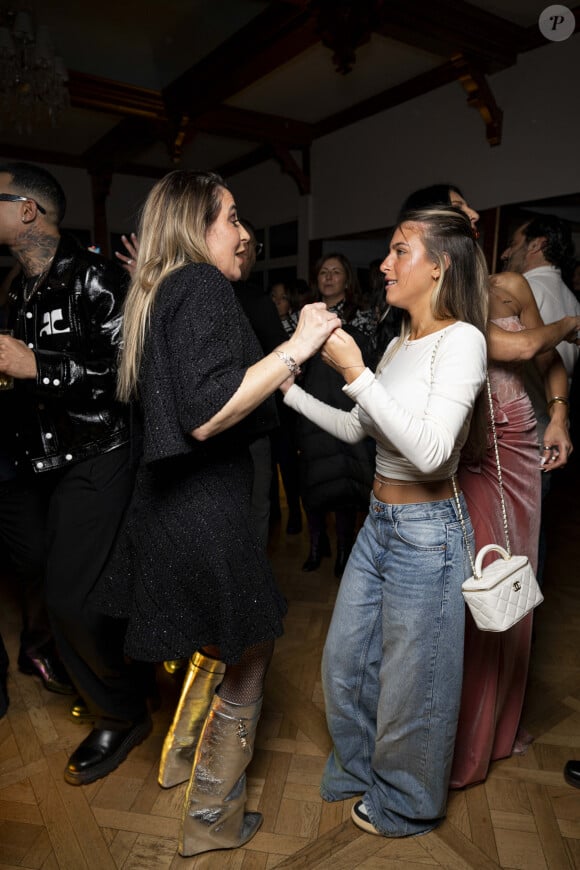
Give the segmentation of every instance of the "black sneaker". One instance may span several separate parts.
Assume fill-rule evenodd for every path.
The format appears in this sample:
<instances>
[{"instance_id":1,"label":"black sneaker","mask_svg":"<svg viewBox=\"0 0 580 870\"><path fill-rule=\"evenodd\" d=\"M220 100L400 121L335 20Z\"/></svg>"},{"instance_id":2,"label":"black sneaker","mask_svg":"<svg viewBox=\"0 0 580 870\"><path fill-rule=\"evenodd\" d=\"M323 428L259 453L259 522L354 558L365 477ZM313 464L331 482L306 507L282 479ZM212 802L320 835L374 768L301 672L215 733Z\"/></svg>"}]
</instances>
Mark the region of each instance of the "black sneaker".
<instances>
[{"instance_id":1,"label":"black sneaker","mask_svg":"<svg viewBox=\"0 0 580 870\"><path fill-rule=\"evenodd\" d=\"M383 836L383 834L371 823L365 806L363 800L358 800L353 806L351 810L351 817L355 825L366 832L374 835Z\"/></svg>"}]
</instances>

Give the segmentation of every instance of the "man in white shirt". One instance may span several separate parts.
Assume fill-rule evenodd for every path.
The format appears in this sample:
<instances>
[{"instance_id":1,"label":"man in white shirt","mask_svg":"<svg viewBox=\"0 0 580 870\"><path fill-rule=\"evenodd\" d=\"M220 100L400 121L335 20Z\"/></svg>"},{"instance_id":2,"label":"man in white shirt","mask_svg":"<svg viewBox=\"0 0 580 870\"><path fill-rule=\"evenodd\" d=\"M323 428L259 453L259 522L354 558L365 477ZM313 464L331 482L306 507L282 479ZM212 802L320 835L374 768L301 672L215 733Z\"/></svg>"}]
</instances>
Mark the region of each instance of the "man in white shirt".
<instances>
[{"instance_id":1,"label":"man in white shirt","mask_svg":"<svg viewBox=\"0 0 580 870\"><path fill-rule=\"evenodd\" d=\"M549 324L567 315L580 315L580 303L562 280L562 269L572 262L574 249L570 230L566 222L556 216L538 215L520 226L513 234L509 245L500 257L505 270L520 272L530 285L544 323ZM549 421L547 402L543 380L532 360L526 364L524 373L526 389L531 399L537 421L539 445L543 443L544 433ZM580 350L577 345L564 341L556 346L567 372L569 387ZM541 523L537 577L541 581L545 559L545 527ZM545 498L550 488L551 474L542 474L542 493Z\"/></svg>"},{"instance_id":2,"label":"man in white shirt","mask_svg":"<svg viewBox=\"0 0 580 870\"><path fill-rule=\"evenodd\" d=\"M580 303L562 279L562 270L573 260L574 250L570 229L565 221L555 216L540 215L521 225L514 233L509 245L501 256L505 271L515 271L521 273L529 283L544 323L549 324L567 315L580 315ZM538 434L540 439L549 420L543 382L535 365L529 362L526 366L526 387L531 399L538 423ZM563 361L570 382L580 351L578 345L563 341L556 348Z\"/></svg>"},{"instance_id":3,"label":"man in white shirt","mask_svg":"<svg viewBox=\"0 0 580 870\"><path fill-rule=\"evenodd\" d=\"M514 233L508 246L501 256L505 271L515 271L521 273L530 285L543 320L547 325L567 315L580 315L580 303L562 279L562 269L573 259L574 251L570 230L566 222L556 216L546 215L536 217L520 226ZM557 347L570 379L580 351L579 346L563 341Z\"/></svg>"}]
</instances>

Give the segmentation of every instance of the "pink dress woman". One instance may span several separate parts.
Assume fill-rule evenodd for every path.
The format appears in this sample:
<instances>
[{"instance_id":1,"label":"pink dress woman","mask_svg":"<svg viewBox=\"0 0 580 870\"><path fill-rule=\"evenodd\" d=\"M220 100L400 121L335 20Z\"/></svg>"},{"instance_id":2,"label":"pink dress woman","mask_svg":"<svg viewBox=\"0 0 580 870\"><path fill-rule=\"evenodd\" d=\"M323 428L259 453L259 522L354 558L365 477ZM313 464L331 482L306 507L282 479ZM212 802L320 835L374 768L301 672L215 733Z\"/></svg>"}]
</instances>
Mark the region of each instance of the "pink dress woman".
<instances>
[{"instance_id":1,"label":"pink dress woman","mask_svg":"<svg viewBox=\"0 0 580 870\"><path fill-rule=\"evenodd\" d=\"M531 642L532 618L531 614L505 633L479 631L466 607L463 690L450 787L459 788L485 780L491 762L511 755L517 735L525 694ZM515 363L504 364L490 363L489 369L511 547L514 554L526 554L536 571L541 499L541 478L534 412L524 387L520 366ZM495 455L492 444L480 466L460 467L459 478L474 529L476 550L491 542L506 546ZM501 328L514 332L525 329L516 315L492 320Z\"/></svg>"}]
</instances>

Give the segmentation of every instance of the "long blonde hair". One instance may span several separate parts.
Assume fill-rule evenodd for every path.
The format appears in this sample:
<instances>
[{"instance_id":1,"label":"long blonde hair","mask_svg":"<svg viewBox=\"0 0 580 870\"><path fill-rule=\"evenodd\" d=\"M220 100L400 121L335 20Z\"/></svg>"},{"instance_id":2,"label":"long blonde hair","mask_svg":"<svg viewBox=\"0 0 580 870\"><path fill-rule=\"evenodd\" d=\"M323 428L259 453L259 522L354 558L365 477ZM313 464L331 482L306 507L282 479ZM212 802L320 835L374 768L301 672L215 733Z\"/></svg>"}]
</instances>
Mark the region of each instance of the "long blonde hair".
<instances>
[{"instance_id":1,"label":"long blonde hair","mask_svg":"<svg viewBox=\"0 0 580 870\"><path fill-rule=\"evenodd\" d=\"M226 185L219 175L209 172L176 170L163 177L151 190L142 210L138 229L139 247L135 270L125 303L122 336L122 349L119 367L117 393L119 399L126 402L135 396L145 340L156 295L161 284L168 275L190 263L213 262L206 243L206 234L220 212L222 193Z\"/></svg>"}]
</instances>

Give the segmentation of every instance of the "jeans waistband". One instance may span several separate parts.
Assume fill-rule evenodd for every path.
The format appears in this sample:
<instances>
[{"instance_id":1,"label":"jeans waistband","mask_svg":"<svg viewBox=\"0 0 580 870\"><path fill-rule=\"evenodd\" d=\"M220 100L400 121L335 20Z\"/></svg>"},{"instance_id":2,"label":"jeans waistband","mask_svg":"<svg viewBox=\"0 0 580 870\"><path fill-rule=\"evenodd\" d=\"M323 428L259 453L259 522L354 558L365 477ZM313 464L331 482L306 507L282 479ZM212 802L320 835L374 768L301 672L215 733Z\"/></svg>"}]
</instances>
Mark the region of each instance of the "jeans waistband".
<instances>
[{"instance_id":1,"label":"jeans waistband","mask_svg":"<svg viewBox=\"0 0 580 870\"><path fill-rule=\"evenodd\" d=\"M456 502L453 496L444 500L405 504L388 504L380 501L371 493L369 512L372 517L392 521L403 518L410 519L440 519L453 522L459 519ZM464 515L467 510L462 494L460 494Z\"/></svg>"}]
</instances>

